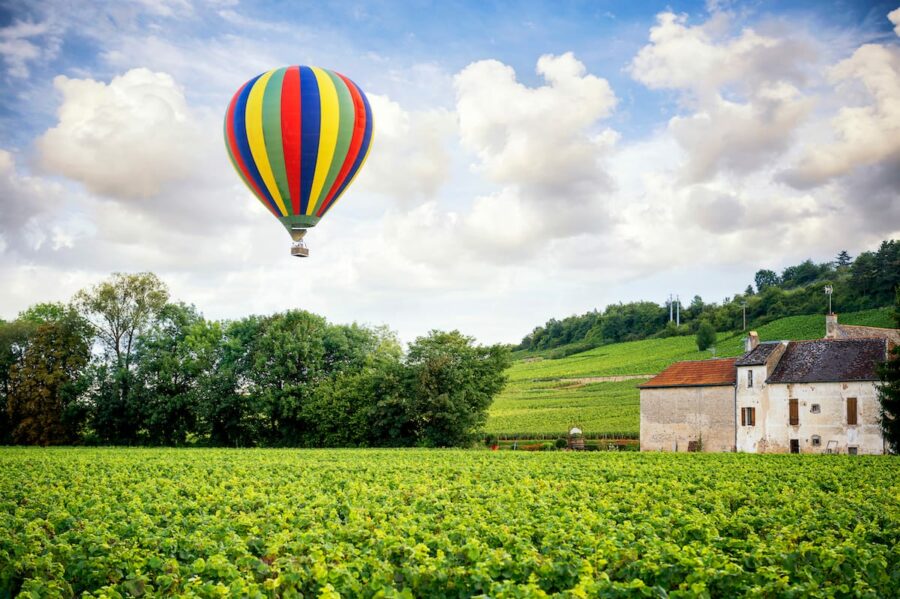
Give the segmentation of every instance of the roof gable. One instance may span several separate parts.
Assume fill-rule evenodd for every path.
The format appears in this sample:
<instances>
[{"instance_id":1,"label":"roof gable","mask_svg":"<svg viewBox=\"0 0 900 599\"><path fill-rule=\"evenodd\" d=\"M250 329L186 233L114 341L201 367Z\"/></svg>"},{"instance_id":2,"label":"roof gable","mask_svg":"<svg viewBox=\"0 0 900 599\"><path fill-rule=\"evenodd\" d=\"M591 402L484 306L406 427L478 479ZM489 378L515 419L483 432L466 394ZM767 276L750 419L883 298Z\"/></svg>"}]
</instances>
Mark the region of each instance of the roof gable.
<instances>
[{"instance_id":1,"label":"roof gable","mask_svg":"<svg viewBox=\"0 0 900 599\"><path fill-rule=\"evenodd\" d=\"M773 342L767 342L761 343L755 348L736 360L736 366L749 366L764 365L770 356L782 343L778 341Z\"/></svg>"},{"instance_id":2,"label":"roof gable","mask_svg":"<svg viewBox=\"0 0 900 599\"><path fill-rule=\"evenodd\" d=\"M708 386L725 386L734 385L736 379L735 358L726 358L697 361L685 361L672 364L655 377L638 387L640 388L681 387Z\"/></svg>"},{"instance_id":3,"label":"roof gable","mask_svg":"<svg viewBox=\"0 0 900 599\"><path fill-rule=\"evenodd\" d=\"M821 339L815 340L790 342L767 382L777 384L817 382L878 381L877 366L886 359L886 339Z\"/></svg>"}]
</instances>

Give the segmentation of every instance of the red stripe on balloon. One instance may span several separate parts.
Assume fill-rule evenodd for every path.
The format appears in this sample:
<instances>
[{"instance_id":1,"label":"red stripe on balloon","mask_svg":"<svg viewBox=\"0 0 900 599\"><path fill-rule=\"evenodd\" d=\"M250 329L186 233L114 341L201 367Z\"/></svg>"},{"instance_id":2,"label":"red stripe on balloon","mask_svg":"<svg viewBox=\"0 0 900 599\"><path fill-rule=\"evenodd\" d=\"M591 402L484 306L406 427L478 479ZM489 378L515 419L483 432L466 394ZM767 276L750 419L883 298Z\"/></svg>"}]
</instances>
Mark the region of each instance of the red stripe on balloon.
<instances>
[{"instance_id":1,"label":"red stripe on balloon","mask_svg":"<svg viewBox=\"0 0 900 599\"><path fill-rule=\"evenodd\" d=\"M291 202L294 215L300 214L301 133L302 127L300 104L301 103L299 67L293 66L286 70L283 78L281 104L281 119L283 152Z\"/></svg>"},{"instance_id":2,"label":"red stripe on balloon","mask_svg":"<svg viewBox=\"0 0 900 599\"><path fill-rule=\"evenodd\" d=\"M353 134L347 154L338 175L316 215L321 217L333 201L335 193L340 189L354 163L362 145L366 127L366 112L361 93L354 83L340 73L336 73L345 83L351 95L354 107L354 123Z\"/></svg>"},{"instance_id":3,"label":"red stripe on balloon","mask_svg":"<svg viewBox=\"0 0 900 599\"><path fill-rule=\"evenodd\" d=\"M264 194L254 182L246 165L242 159L236 140L234 126L234 112L237 99L245 88L247 84L246 82L237 92L233 97L229 105L226 116L226 137L228 145L235 163L258 198L265 198ZM262 202L275 217L281 217L268 202L263 200Z\"/></svg>"}]
</instances>

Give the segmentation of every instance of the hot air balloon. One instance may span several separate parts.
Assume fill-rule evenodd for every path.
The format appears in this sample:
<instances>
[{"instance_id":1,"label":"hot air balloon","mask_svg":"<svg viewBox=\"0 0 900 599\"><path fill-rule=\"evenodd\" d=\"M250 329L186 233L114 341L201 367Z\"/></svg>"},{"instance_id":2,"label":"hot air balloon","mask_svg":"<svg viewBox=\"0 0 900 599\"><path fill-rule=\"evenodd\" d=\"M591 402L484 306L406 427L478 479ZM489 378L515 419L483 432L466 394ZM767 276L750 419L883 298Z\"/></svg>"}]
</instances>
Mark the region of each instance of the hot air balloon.
<instances>
[{"instance_id":1,"label":"hot air balloon","mask_svg":"<svg viewBox=\"0 0 900 599\"><path fill-rule=\"evenodd\" d=\"M245 83L234 95L227 109L224 126L225 142L232 164L243 181L264 206L285 226L294 242L291 249L292 255L304 257L310 255L302 238L337 202L361 168L371 147L373 124L371 108L363 91L347 77L333 71L310 66L289 66L262 73Z\"/></svg>"}]
</instances>

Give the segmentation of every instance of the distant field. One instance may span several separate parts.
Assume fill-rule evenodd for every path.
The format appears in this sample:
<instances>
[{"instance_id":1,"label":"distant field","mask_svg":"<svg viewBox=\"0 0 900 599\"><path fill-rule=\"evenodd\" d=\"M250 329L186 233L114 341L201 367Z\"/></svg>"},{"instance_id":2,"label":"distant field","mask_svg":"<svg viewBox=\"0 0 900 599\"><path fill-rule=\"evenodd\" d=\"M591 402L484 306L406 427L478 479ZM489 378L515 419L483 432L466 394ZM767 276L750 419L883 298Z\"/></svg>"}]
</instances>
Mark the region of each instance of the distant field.
<instances>
[{"instance_id":1,"label":"distant field","mask_svg":"<svg viewBox=\"0 0 900 599\"><path fill-rule=\"evenodd\" d=\"M900 460L879 456L692 454L446 450L25 449L0 447L0 597L323 597L501 597L899 597L900 591Z\"/></svg>"},{"instance_id":2,"label":"distant field","mask_svg":"<svg viewBox=\"0 0 900 599\"><path fill-rule=\"evenodd\" d=\"M639 417L639 394L636 386L641 380L580 385L563 379L633 375L653 376L673 362L684 360L698 360L712 357L711 351L699 352L693 335L622 343L603 346L564 358L552 360L535 357L517 360L508 370L509 383L491 407L485 431L492 433L541 432L546 433L566 431L573 424L578 424L588 433L637 432ZM790 339L814 339L824 336L824 315L789 316L755 328L763 341ZM842 324L885 327L893 326L891 309L885 308L839 315ZM737 356L743 352L742 338L745 334L719 333L716 349L717 357Z\"/></svg>"},{"instance_id":3,"label":"distant field","mask_svg":"<svg viewBox=\"0 0 900 599\"><path fill-rule=\"evenodd\" d=\"M612 433L638 433L639 404L635 386L645 379L616 382L581 384L559 381L534 383L522 382L510 384L492 406L486 432L493 433L553 433L567 431L571 425L578 425L586 431Z\"/></svg>"}]
</instances>

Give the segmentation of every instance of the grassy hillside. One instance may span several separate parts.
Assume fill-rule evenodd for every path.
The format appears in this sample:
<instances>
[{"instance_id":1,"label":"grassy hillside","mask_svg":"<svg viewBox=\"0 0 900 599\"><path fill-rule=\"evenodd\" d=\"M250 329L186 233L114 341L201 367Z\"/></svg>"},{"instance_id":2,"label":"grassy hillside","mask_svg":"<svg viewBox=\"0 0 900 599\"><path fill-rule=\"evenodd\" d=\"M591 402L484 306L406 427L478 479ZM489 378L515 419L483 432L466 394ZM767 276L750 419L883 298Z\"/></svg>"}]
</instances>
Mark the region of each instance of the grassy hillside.
<instances>
[{"instance_id":1,"label":"grassy hillside","mask_svg":"<svg viewBox=\"0 0 900 599\"><path fill-rule=\"evenodd\" d=\"M566 380L629 375L645 375L648 379L675 361L705 359L713 356L710 351L698 352L694 336L628 342L603 346L564 358L552 360L533 355L517 360L508 371L509 383L491 407L485 431L493 433L562 432L575 423L590 433L638 432L639 396L636 386L646 378L613 382ZM763 341L787 339L814 339L824 336L824 315L806 315L779 319L756 329ZM884 308L840 315L840 323L847 324L886 327L893 326L890 308ZM719 333L715 355L720 357L741 355L743 349L742 342L743 333Z\"/></svg>"}]
</instances>

